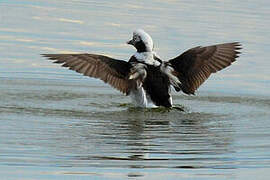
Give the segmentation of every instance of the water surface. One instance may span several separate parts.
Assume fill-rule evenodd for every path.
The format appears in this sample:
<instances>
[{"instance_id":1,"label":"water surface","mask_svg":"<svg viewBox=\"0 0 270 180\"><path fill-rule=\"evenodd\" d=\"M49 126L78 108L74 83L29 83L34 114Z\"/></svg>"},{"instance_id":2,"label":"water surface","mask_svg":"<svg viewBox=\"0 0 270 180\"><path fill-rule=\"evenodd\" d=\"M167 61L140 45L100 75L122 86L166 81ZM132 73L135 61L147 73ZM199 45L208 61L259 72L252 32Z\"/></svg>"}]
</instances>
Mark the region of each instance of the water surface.
<instances>
[{"instance_id":1,"label":"water surface","mask_svg":"<svg viewBox=\"0 0 270 180\"><path fill-rule=\"evenodd\" d=\"M31 1L1 0L0 5L0 130L0 169L1 179L181 179L268 179L270 164L270 101L269 86L270 82L269 59L270 43L269 28L269 2L264 0L256 1L211 1L207 2L189 1L114 1L110 2L100 1L75 0L67 2L62 0ZM135 50L125 44L135 28L143 28L152 35L155 43L155 49L163 59L169 59L194 46L234 41L240 41L243 45L242 56L232 66L214 75L201 86L196 96L186 96L180 93L173 93L175 108L170 110L164 109L136 109L130 103L130 99L100 81L85 77L46 61L38 54L45 53L61 53L84 52L99 53L126 60L133 54Z\"/></svg>"}]
</instances>

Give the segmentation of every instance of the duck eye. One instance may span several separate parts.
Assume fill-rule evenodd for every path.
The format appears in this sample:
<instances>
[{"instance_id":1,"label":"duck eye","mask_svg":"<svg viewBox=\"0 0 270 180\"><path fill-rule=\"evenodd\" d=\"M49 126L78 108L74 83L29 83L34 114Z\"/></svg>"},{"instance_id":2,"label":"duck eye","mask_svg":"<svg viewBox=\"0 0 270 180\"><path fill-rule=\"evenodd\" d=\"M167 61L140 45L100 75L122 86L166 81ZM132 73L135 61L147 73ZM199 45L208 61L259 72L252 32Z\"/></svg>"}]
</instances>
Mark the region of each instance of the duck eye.
<instances>
[{"instance_id":1,"label":"duck eye","mask_svg":"<svg viewBox=\"0 0 270 180\"><path fill-rule=\"evenodd\" d=\"M140 41L140 38L138 36L134 36L133 40L136 42Z\"/></svg>"}]
</instances>

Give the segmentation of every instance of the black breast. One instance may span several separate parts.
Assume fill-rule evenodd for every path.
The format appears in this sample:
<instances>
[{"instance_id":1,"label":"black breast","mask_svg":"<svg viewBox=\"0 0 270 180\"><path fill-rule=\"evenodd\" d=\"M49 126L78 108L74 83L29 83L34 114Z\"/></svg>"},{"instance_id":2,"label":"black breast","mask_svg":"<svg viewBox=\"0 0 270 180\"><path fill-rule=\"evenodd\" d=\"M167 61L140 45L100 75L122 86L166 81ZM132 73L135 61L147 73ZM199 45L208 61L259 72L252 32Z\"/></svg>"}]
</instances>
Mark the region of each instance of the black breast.
<instances>
[{"instance_id":1,"label":"black breast","mask_svg":"<svg viewBox=\"0 0 270 180\"><path fill-rule=\"evenodd\" d=\"M168 77L163 73L160 71L160 67L159 66L157 67L151 65L147 65L147 76L144 82L143 86L147 93L155 104L156 105L158 106L171 107L172 105L170 101L170 95L169 93L170 89L170 85Z\"/></svg>"}]
</instances>

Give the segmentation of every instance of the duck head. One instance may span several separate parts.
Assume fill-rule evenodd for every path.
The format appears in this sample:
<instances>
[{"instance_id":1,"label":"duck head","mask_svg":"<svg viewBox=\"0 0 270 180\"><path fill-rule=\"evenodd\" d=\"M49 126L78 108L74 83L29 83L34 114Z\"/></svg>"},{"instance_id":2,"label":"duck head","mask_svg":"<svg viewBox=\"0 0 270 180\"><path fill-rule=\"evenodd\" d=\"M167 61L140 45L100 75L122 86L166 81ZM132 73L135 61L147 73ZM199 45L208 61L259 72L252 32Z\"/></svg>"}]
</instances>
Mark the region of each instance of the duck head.
<instances>
[{"instance_id":1,"label":"duck head","mask_svg":"<svg viewBox=\"0 0 270 180\"><path fill-rule=\"evenodd\" d=\"M149 52L153 51L153 41L150 35L143 30L142 29L138 29L133 32L133 38L127 42L127 44L132 45L137 49L137 52Z\"/></svg>"}]
</instances>

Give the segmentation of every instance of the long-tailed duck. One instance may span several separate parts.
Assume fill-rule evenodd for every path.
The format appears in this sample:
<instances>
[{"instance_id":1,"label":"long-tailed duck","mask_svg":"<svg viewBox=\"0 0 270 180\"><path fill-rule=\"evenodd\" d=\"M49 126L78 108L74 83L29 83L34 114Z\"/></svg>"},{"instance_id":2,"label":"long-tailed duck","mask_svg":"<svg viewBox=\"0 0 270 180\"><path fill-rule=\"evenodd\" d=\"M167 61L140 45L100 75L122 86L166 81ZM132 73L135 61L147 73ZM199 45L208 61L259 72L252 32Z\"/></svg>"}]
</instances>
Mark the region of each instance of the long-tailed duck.
<instances>
[{"instance_id":1,"label":"long-tailed duck","mask_svg":"<svg viewBox=\"0 0 270 180\"><path fill-rule=\"evenodd\" d=\"M132 45L138 50L128 61L125 61L111 58L103 55L91 54L43 54L43 56L47 57L55 63L59 63L63 66L87 76L101 79L102 80L126 95L130 95L135 106L146 107L155 107L157 106L172 107L172 98L170 93L171 85L177 92L181 91L188 95L196 93L195 91L210 75L227 67L238 58L239 50L241 45L237 42L221 44L203 47L199 46L188 50L173 59L166 61L161 60L157 54L153 50L153 42L151 36L141 29L133 31L133 38L126 43Z\"/></svg>"}]
</instances>

